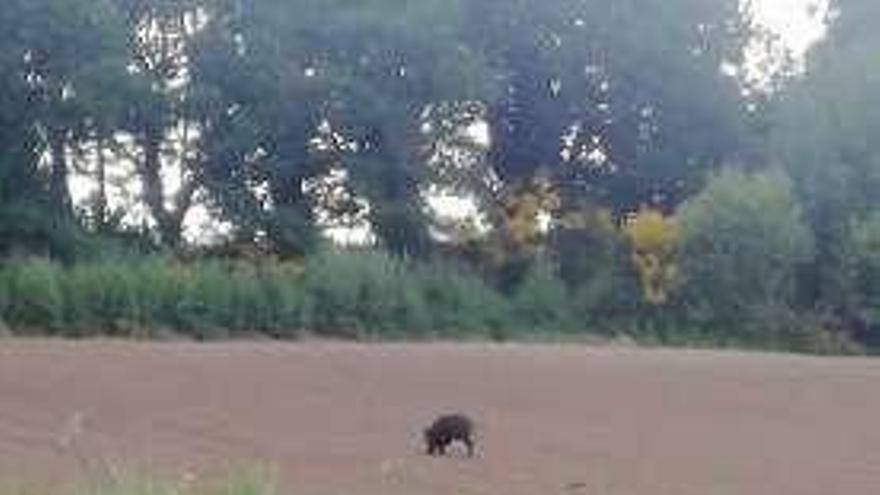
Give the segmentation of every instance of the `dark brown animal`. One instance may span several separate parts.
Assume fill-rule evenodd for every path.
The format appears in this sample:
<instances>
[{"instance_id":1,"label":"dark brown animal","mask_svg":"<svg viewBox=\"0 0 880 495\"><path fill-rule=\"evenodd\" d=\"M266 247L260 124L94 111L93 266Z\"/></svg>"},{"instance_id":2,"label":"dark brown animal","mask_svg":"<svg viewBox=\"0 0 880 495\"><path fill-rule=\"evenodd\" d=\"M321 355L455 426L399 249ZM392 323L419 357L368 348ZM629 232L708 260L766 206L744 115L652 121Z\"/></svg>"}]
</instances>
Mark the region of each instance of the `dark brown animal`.
<instances>
[{"instance_id":1,"label":"dark brown animal","mask_svg":"<svg viewBox=\"0 0 880 495\"><path fill-rule=\"evenodd\" d=\"M440 416L434 421L430 427L424 430L424 436L428 455L445 455L447 447L455 441L459 441L465 445L469 456L473 456L475 444L473 438L474 423L466 416L461 414L450 414Z\"/></svg>"}]
</instances>

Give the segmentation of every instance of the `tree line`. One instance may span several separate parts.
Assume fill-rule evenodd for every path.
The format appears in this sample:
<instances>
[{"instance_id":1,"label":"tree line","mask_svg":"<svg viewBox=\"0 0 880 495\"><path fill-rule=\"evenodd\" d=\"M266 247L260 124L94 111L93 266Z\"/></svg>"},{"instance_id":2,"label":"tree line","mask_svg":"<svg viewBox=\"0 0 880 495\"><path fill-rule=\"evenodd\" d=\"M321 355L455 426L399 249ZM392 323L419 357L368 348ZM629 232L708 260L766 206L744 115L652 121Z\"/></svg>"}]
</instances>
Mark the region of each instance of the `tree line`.
<instances>
[{"instance_id":1,"label":"tree line","mask_svg":"<svg viewBox=\"0 0 880 495\"><path fill-rule=\"evenodd\" d=\"M518 0L377 0L355 3L337 0L7 0L0 17L0 307L0 320L15 331L89 332L124 327L160 327L211 335L238 329L284 336L303 328L356 335L525 334L540 332L624 334L660 342L722 344L833 352L876 349L880 342L880 183L880 119L870 110L880 104L880 39L870 24L880 11L870 0L838 0L817 11L828 32L810 51L803 67L756 17L753 2L736 0L550 0L538 3ZM361 232L362 246L340 250L326 235L330 232ZM464 201L470 215L449 213ZM771 58L774 70L759 70Z\"/></svg>"}]
</instances>

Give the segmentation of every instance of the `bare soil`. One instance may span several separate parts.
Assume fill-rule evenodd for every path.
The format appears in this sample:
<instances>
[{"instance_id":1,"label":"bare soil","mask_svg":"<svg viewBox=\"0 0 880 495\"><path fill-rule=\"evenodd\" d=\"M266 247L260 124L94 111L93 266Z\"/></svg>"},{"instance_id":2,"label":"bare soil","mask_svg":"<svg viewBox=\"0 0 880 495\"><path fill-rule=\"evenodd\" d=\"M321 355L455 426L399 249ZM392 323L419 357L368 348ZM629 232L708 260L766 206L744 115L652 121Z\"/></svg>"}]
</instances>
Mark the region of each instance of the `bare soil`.
<instances>
[{"instance_id":1,"label":"bare soil","mask_svg":"<svg viewBox=\"0 0 880 495\"><path fill-rule=\"evenodd\" d=\"M524 345L387 345L235 343L226 344L0 341L0 480L24 479L59 482L134 466L156 470L185 480L208 476L231 463L263 461L276 465L288 493L300 495L580 494L613 495L872 495L880 493L880 360L832 359L757 354ZM478 456L469 460L459 453L443 459L424 455L419 432L439 413L459 411L472 415L478 426Z\"/></svg>"}]
</instances>

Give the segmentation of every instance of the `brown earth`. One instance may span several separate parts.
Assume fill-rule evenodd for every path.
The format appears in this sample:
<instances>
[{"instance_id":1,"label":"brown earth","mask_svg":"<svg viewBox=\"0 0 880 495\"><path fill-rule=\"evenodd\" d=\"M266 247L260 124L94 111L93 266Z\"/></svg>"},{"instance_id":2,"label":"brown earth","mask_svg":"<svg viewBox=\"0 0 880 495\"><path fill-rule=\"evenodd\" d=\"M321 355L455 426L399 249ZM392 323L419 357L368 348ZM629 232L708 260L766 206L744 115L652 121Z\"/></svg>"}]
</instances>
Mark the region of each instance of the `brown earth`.
<instances>
[{"instance_id":1,"label":"brown earth","mask_svg":"<svg viewBox=\"0 0 880 495\"><path fill-rule=\"evenodd\" d=\"M692 351L667 351L559 346L279 344L166 344L31 342L0 342L0 480L68 480L76 473L96 473L122 465L148 467L174 476L199 477L230 462L262 460L277 465L289 493L312 495L558 494L635 495L872 495L880 493L880 361ZM419 432L438 412L461 410L475 417L479 428L478 457L430 458L421 452Z\"/></svg>"}]
</instances>

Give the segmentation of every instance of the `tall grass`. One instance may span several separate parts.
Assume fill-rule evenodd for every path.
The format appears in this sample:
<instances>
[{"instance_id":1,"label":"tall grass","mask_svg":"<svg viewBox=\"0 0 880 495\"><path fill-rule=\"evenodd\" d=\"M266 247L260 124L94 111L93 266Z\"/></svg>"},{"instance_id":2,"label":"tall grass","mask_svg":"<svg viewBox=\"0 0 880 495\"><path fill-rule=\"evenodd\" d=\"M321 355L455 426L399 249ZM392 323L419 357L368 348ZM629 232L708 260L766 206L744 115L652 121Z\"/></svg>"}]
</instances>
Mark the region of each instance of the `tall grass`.
<instances>
[{"instance_id":1,"label":"tall grass","mask_svg":"<svg viewBox=\"0 0 880 495\"><path fill-rule=\"evenodd\" d=\"M608 336L626 334L638 340L674 345L691 344L749 346L812 352L841 352L848 349L817 321L808 321L791 313L769 313L766 319L777 324L751 329L742 321L735 330L720 328L715 335L699 329L681 311L639 305L616 278L594 285L569 286L561 278L557 267L545 259L534 264L514 290L501 292L465 265L443 260L415 261L376 251L325 251L301 263L279 262L250 263L210 259L188 263L167 257L119 257L67 266L39 258L13 259L0 266L0 330L22 335L99 336L154 338L169 335L205 340L253 336L296 338L306 334L369 340L475 339L484 340L533 340L542 338L579 339L595 332ZM757 344L731 338L746 331L762 336Z\"/></svg>"},{"instance_id":2,"label":"tall grass","mask_svg":"<svg viewBox=\"0 0 880 495\"><path fill-rule=\"evenodd\" d=\"M558 280L544 280L531 291L545 289L548 284L559 284L549 300L545 297L535 304L535 316L528 316L531 306L515 309L515 303L464 267L446 261L416 262L373 251L331 251L317 255L303 264L291 263L254 264L214 261L187 263L164 257L126 258L83 263L68 267L39 258L10 260L0 268L0 317L13 331L78 337L98 335L154 337L164 332L206 340L256 334L282 338L295 338L304 333L365 339L506 338L517 329L531 327L549 328L561 324L557 313L550 308L565 289Z\"/></svg>"},{"instance_id":3,"label":"tall grass","mask_svg":"<svg viewBox=\"0 0 880 495\"><path fill-rule=\"evenodd\" d=\"M67 267L41 259L13 260L0 269L0 318L17 332L36 332L74 336L102 335L119 336L149 336L157 330L166 329L200 338L219 338L254 332L282 335L290 329L300 327L303 302L301 270L294 266L278 265L267 267L216 262L188 264L165 258L147 258L96 262Z\"/></svg>"}]
</instances>

